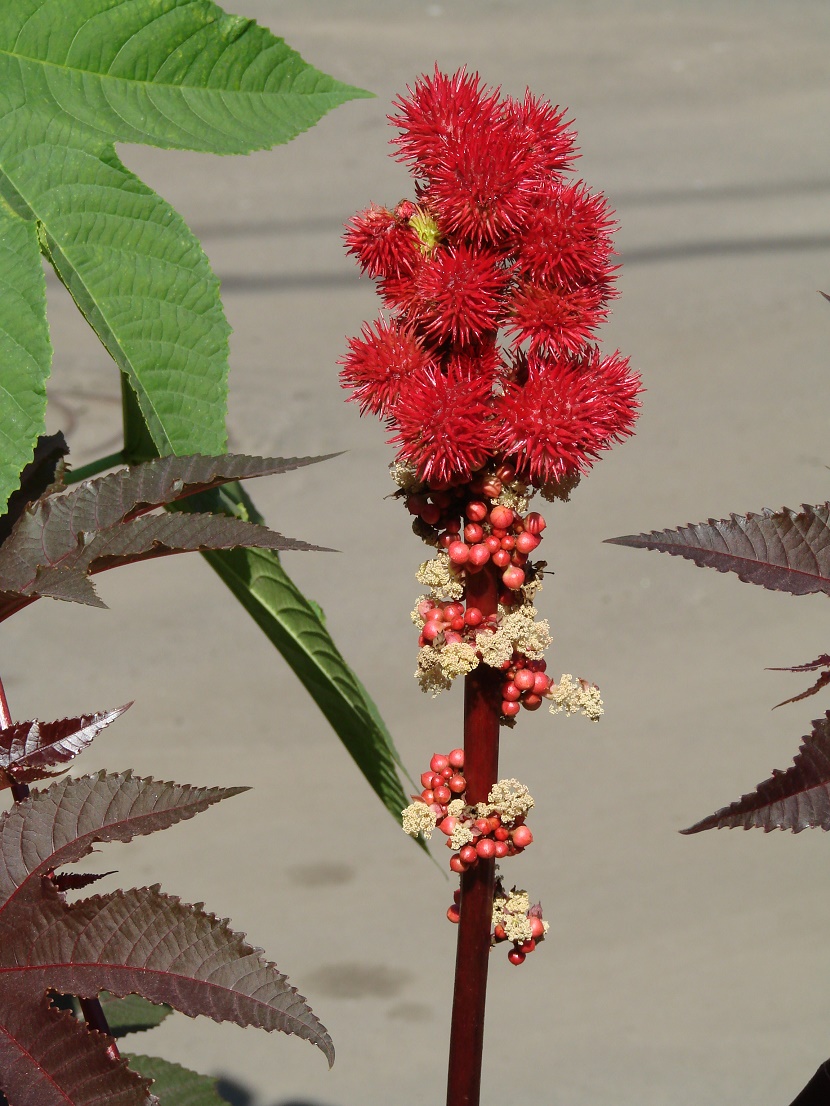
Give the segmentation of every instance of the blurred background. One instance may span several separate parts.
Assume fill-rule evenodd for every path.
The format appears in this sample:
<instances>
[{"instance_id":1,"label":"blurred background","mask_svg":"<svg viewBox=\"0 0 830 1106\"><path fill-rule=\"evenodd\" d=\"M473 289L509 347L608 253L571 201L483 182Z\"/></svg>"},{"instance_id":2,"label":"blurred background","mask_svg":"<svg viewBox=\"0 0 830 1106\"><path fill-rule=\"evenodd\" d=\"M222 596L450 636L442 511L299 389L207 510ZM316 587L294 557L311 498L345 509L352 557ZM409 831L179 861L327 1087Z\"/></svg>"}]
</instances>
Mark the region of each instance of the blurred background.
<instances>
[{"instance_id":1,"label":"blurred background","mask_svg":"<svg viewBox=\"0 0 830 1106\"><path fill-rule=\"evenodd\" d=\"M827 600L766 592L674 558L601 544L604 538L756 509L826 501L830 487L827 388L830 307L816 292L830 289L830 152L828 148L830 12L825 2L575 0L353 0L229 0L230 10L259 19L325 72L377 94L341 107L289 146L239 159L122 147L121 157L189 220L221 278L232 335L230 448L282 455L346 451L342 458L249 487L275 529L342 550L337 554L285 554L286 569L325 610L334 638L375 698L414 777L433 753L459 744L460 689L430 702L412 679L417 644L407 615L420 590L412 575L425 554L392 492L383 427L344 404L335 362L379 302L341 247L342 222L371 201L391 205L411 191L405 170L388 156L390 100L423 71L466 65L514 96L529 88L570 110L580 137L579 176L607 194L619 217L620 295L601 340L629 355L647 387L636 437L604 457L567 505L549 506L545 553L554 572L537 604L555 631L550 666L599 683L607 710L600 724L529 714L502 741L502 771L531 785L536 845L506 873L542 901L552 928L545 946L517 970L500 949L492 960L482 1104L534 1101L557 1106L694 1106L723 1102L786 1106L830 1052L830 844L824 834L676 833L790 763L812 720L829 706L826 695L770 713L771 706L806 687L809 677L764 670L811 660L830 647ZM339 1054L333 1071L306 1042L176 1016L131 1046L221 1077L236 1106L382 1106L443 1101L455 934L444 918L454 884L395 827L286 665L201 559L190 556L119 570L98 583L109 613L43 601L16 618L6 633L3 674L14 716L50 718L137 701L82 759L78 770L125 769L195 784L254 784L254 790L166 833L104 850L110 886L152 883L231 918L282 967L330 1030ZM54 279L48 287L55 354L50 427L67 431L75 466L117 448L118 374Z\"/></svg>"}]
</instances>

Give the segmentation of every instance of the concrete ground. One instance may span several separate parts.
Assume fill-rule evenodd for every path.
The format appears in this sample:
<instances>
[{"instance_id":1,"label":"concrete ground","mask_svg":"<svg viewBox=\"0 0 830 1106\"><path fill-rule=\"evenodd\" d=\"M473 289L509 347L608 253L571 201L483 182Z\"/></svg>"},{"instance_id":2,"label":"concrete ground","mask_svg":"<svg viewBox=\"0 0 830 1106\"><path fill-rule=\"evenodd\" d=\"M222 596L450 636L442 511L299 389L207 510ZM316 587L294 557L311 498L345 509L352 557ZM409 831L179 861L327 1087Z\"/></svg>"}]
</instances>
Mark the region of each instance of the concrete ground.
<instances>
[{"instance_id":1,"label":"concrete ground","mask_svg":"<svg viewBox=\"0 0 830 1106\"><path fill-rule=\"evenodd\" d=\"M371 200L392 204L409 191L405 172L388 157L390 99L436 61L449 71L464 63L514 95L530 88L569 108L580 132L583 178L607 193L620 218L621 293L602 341L629 354L647 386L637 437L605 458L567 506L550 510L546 554L556 571L539 602L556 633L552 666L599 682L608 711L599 725L530 715L503 741L502 770L531 784L536 844L509 872L545 903L551 939L518 971L499 952L492 963L483 1105L537 1102L552 1106L786 1106L830 1052L830 844L823 834L710 833L686 839L676 832L790 764L801 737L828 705L826 696L770 713L770 706L807 685L805 678L763 669L811 660L830 646L826 601L767 592L675 559L601 544L604 537L829 498L827 382L830 310L816 289L830 289L829 8L823 1L453 0L438 3L239 0L234 10L260 18L320 68L378 95L340 108L287 148L231 160L125 147L124 160L173 202L197 231L221 278L233 333L231 446L274 455L348 450L343 458L251 488L276 529L343 550L339 555L286 555L287 569L325 609L335 638L376 699L412 772L459 739L460 693L428 701L411 678L416 648L407 614L419 590L412 573L423 555L390 491L383 431L343 404L335 361L378 304L339 244L342 222ZM109 613L41 601L8 625L3 671L14 714L45 718L137 700L132 710L79 762L197 783L251 783L255 790L163 835L103 851L125 884L152 882L231 919L280 964L330 1029L339 1054L333 1071L307 1043L179 1017L132 1046L223 1077L238 1106L397 1106L442 1102L455 932L443 919L452 886L393 825L286 666L198 557L127 568L99 580ZM55 360L51 421L68 429L76 465L116 446L117 376L58 286L50 285Z\"/></svg>"}]
</instances>

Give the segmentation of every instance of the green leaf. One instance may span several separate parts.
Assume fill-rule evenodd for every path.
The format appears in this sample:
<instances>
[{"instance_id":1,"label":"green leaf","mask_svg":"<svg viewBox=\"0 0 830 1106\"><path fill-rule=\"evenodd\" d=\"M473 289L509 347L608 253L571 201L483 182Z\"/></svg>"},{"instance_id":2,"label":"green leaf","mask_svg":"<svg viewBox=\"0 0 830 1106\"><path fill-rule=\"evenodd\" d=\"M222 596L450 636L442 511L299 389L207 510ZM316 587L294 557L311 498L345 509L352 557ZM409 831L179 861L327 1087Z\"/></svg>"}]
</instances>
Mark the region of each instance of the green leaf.
<instances>
[{"instance_id":1,"label":"green leaf","mask_svg":"<svg viewBox=\"0 0 830 1106\"><path fill-rule=\"evenodd\" d=\"M391 737L370 697L344 660L328 632L315 604L306 599L284 570L277 555L267 550L240 550L203 555L293 669L339 737L377 795L399 824L402 810L408 803L396 770L401 762ZM175 509L229 514L259 524L263 519L244 490L233 484L176 503Z\"/></svg>"},{"instance_id":2,"label":"green leaf","mask_svg":"<svg viewBox=\"0 0 830 1106\"><path fill-rule=\"evenodd\" d=\"M43 304L43 278L33 236L128 381L158 450L163 453L220 453L226 448L225 417L229 328L219 298L219 285L197 240L171 206L126 169L115 153L115 141L224 153L243 153L288 141L341 102L368 94L335 81L309 66L281 40L252 21L227 14L206 0L0 0L0 195L4 200L0 230L0 280L15 290L0 314L0 350L14 369L0 412L5 439L0 446L0 500L5 501L43 426L44 381L50 363Z\"/></svg>"},{"instance_id":3,"label":"green leaf","mask_svg":"<svg viewBox=\"0 0 830 1106\"><path fill-rule=\"evenodd\" d=\"M153 1080L151 1092L157 1096L162 1106L227 1106L227 1101L221 1097L216 1089L216 1080L196 1073L177 1064L155 1057L131 1054L125 1054L130 1067L144 1077Z\"/></svg>"},{"instance_id":4,"label":"green leaf","mask_svg":"<svg viewBox=\"0 0 830 1106\"><path fill-rule=\"evenodd\" d=\"M99 1001L113 1037L119 1038L131 1033L145 1031L158 1025L173 1012L169 1005L152 1003L138 995L128 995L123 998L119 998L105 991L99 995ZM156 1077L145 1072L139 1066L134 1069L152 1078Z\"/></svg>"},{"instance_id":5,"label":"green leaf","mask_svg":"<svg viewBox=\"0 0 830 1106\"><path fill-rule=\"evenodd\" d=\"M46 386L51 364L51 347L46 319L45 283L41 263L35 223L21 217L0 199L0 362L2 369L0 380L0 515L5 510L9 495L18 488L20 471L32 459L35 444L45 425Z\"/></svg>"},{"instance_id":6,"label":"green leaf","mask_svg":"<svg viewBox=\"0 0 830 1106\"><path fill-rule=\"evenodd\" d=\"M237 155L284 143L316 123L326 112L351 99L369 96L365 91L341 83L311 67L281 40L252 20L228 14L209 0L71 0L4 0L0 9L0 80L8 110L31 100L44 115L82 127L89 134L106 140Z\"/></svg>"}]
</instances>

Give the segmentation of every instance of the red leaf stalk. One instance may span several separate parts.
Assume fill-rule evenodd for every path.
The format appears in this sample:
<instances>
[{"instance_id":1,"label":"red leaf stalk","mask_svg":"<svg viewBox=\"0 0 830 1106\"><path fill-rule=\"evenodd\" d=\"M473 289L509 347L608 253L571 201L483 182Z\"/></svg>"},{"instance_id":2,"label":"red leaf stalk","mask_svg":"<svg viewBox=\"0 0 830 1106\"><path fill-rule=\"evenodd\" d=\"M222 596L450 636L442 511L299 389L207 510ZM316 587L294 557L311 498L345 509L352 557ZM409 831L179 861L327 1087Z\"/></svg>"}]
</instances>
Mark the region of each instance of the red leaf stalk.
<instances>
[{"instance_id":1,"label":"red leaf stalk","mask_svg":"<svg viewBox=\"0 0 830 1106\"><path fill-rule=\"evenodd\" d=\"M111 1031L98 998L80 998L80 1003L82 1012L87 1025L93 1029L111 1036ZM2 679L0 679L0 728L7 728L13 724L12 718ZM12 782L11 790L15 802L20 802L29 796L30 790L26 783L18 782ZM113 1060L119 1060L120 1054L114 1039L106 1051Z\"/></svg>"},{"instance_id":2,"label":"red leaf stalk","mask_svg":"<svg viewBox=\"0 0 830 1106\"><path fill-rule=\"evenodd\" d=\"M479 1106L486 994L495 876L495 860L481 861L462 875L460 913L450 1043L447 1100L448 1106ZM499 692L501 673L485 665L480 665L465 677L464 720L465 771L468 803L484 802L498 777L498 759L501 697ZM469 605L478 607L485 616L497 611L498 577L493 567L488 565L480 572L468 578L467 597Z\"/></svg>"}]
</instances>

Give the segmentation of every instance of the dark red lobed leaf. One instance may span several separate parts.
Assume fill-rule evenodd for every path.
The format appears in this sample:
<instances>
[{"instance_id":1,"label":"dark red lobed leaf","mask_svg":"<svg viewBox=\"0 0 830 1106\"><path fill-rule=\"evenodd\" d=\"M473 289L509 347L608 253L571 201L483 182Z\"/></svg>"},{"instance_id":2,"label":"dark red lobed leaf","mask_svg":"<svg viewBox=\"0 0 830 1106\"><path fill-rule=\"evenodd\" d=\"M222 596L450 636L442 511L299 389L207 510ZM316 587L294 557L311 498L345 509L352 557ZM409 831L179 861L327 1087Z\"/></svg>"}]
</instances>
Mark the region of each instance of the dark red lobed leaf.
<instances>
[{"instance_id":1,"label":"dark red lobed leaf","mask_svg":"<svg viewBox=\"0 0 830 1106\"><path fill-rule=\"evenodd\" d=\"M44 990L48 988L89 998L103 989L118 997L137 992L153 1003L165 1003L186 1014L297 1035L318 1046L332 1063L335 1055L330 1038L302 997L278 969L228 926L227 922L151 887L93 897L68 906L58 898L45 896L36 909L13 909L0 915L0 1022L4 997L17 988Z\"/></svg>"},{"instance_id":2,"label":"dark red lobed leaf","mask_svg":"<svg viewBox=\"0 0 830 1106\"><path fill-rule=\"evenodd\" d=\"M822 718L814 721L812 733L805 738L791 768L785 771L774 770L771 778L759 784L756 790L681 832L690 834L713 828L761 828L768 832L774 829L791 830L796 834L809 827L830 830L830 711Z\"/></svg>"},{"instance_id":3,"label":"dark red lobed leaf","mask_svg":"<svg viewBox=\"0 0 830 1106\"><path fill-rule=\"evenodd\" d=\"M150 1106L149 1081L128 1069L125 1061L113 1061L105 1049L112 1039L98 1033L92 1033L68 1011L60 1011L50 1004L45 994L30 990L6 998L0 1007L0 1088L11 1106Z\"/></svg>"},{"instance_id":4,"label":"dark red lobed leaf","mask_svg":"<svg viewBox=\"0 0 830 1106\"><path fill-rule=\"evenodd\" d=\"M13 780L29 783L52 774L42 769L67 763L87 747L102 730L126 711L133 704L129 703L112 710L45 723L36 720L17 723L0 731L0 765ZM11 784L0 779L0 789Z\"/></svg>"},{"instance_id":5,"label":"dark red lobed leaf","mask_svg":"<svg viewBox=\"0 0 830 1106\"><path fill-rule=\"evenodd\" d=\"M109 775L102 771L92 776L64 779L42 791L35 791L0 817L0 920L7 902L16 897L34 898L39 894L40 877L64 864L76 861L88 854L97 842L128 841L134 836L152 833L191 817L223 799L247 791L245 787L221 788L200 788L135 777L129 772Z\"/></svg>"},{"instance_id":6,"label":"dark red lobed leaf","mask_svg":"<svg viewBox=\"0 0 830 1106\"><path fill-rule=\"evenodd\" d=\"M735 572L742 581L758 584L770 590L779 590L798 595L819 592L830 594L830 502L815 507L806 505L798 512L785 508L777 513L765 508L760 514L734 515L727 519L644 534L626 536L605 540L612 544L652 549L684 557L703 567L712 567L721 572Z\"/></svg>"}]
</instances>

